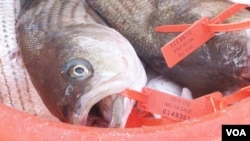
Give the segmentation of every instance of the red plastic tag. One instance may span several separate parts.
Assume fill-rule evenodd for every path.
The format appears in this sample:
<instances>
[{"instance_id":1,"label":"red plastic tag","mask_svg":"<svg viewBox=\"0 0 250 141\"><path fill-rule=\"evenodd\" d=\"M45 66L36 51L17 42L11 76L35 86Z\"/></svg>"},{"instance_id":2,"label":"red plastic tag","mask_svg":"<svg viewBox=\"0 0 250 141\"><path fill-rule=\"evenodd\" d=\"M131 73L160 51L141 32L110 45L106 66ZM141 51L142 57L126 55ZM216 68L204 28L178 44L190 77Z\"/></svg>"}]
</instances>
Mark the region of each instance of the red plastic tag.
<instances>
[{"instance_id":1,"label":"red plastic tag","mask_svg":"<svg viewBox=\"0 0 250 141\"><path fill-rule=\"evenodd\" d=\"M156 90L147 88L143 88L143 92L147 97L147 101L145 102L138 102L137 106L139 109L153 113L159 114L164 117L178 121L187 120L192 118L197 117L210 113L214 112L214 108L211 103L211 97L218 99L222 98L222 94L218 92L209 95L199 99L195 100L194 101L175 96L160 92Z\"/></svg>"},{"instance_id":2,"label":"red plastic tag","mask_svg":"<svg viewBox=\"0 0 250 141\"><path fill-rule=\"evenodd\" d=\"M250 85L228 96L223 97L220 92L215 92L201 97L193 100L190 100L175 96L152 89L144 87L141 93L136 91L131 90L127 90L123 95L130 98L137 100L137 108L143 111L146 111L152 113L158 114L170 120L149 119L147 118L138 117L138 115L134 115L134 119L137 119L137 121L146 122L142 124L152 125L154 124L158 125L160 123L170 123L176 121L181 121L190 119L208 114L220 110L238 102L241 100L250 96Z\"/></svg>"},{"instance_id":3,"label":"red plastic tag","mask_svg":"<svg viewBox=\"0 0 250 141\"><path fill-rule=\"evenodd\" d=\"M128 121L127 127L133 127L135 124L137 128L138 127L144 125L157 125L176 122L201 116L220 110L238 102L243 99L250 96L250 86L248 86L231 95L223 97L220 92L215 92L193 100L190 100L175 96L170 95L153 89L147 88L143 88L142 92L139 92L131 90L127 90L123 95L130 98L137 100L137 109L133 109ZM188 24L180 25L175 25L161 26L154 29L159 32L178 32L186 30L178 36L172 41L165 45L162 49L164 56L167 61L168 65L172 67L174 65L191 53L191 52L195 50L202 44L211 38L214 34L214 32L227 31L231 31L243 29L250 28L250 21L248 21L230 24L216 24L221 22L241 9L248 7L245 5L236 4L231 7L220 14L211 20L205 17L196 22L192 25ZM149 113L146 112L159 114L164 118L158 119L148 118ZM139 109L143 111L139 111Z\"/></svg>"},{"instance_id":4,"label":"red plastic tag","mask_svg":"<svg viewBox=\"0 0 250 141\"><path fill-rule=\"evenodd\" d=\"M137 107L138 108L144 111L147 111L153 113L159 114L165 117L178 121L189 119L191 118L192 109L191 108L191 101L186 99L174 96L157 91L152 89L146 88L144 88L142 92L146 95L147 99L145 102L138 102Z\"/></svg>"},{"instance_id":5,"label":"red plastic tag","mask_svg":"<svg viewBox=\"0 0 250 141\"><path fill-rule=\"evenodd\" d=\"M190 54L197 49L203 44L214 36L214 33L210 31L206 25L207 25L209 21L207 17L205 17L197 21L190 27L185 31L179 35L174 39L161 48L163 55L167 63L170 68L172 67L180 61L182 60Z\"/></svg>"},{"instance_id":6,"label":"red plastic tag","mask_svg":"<svg viewBox=\"0 0 250 141\"><path fill-rule=\"evenodd\" d=\"M211 20L211 23L216 24L217 24L221 23L229 17L233 15L243 9L247 8L249 6L245 4L233 4L233 5L222 12L215 17Z\"/></svg>"},{"instance_id":7,"label":"red plastic tag","mask_svg":"<svg viewBox=\"0 0 250 141\"><path fill-rule=\"evenodd\" d=\"M167 63L170 68L172 67L189 55L197 49L203 44L207 41L213 37L215 32L223 32L239 30L243 29L250 28L250 21L246 21L237 23L227 24L217 24L222 22L230 16L234 14L240 10L247 7L247 5L239 4L234 4L234 5L227 9L211 20L209 20L206 16L201 19L197 21L192 25L188 24L178 25L172 25L160 26L155 28L155 31L160 32L178 32L185 31L179 35L174 39L168 43L164 46L161 49L164 57Z\"/></svg>"},{"instance_id":8,"label":"red plastic tag","mask_svg":"<svg viewBox=\"0 0 250 141\"><path fill-rule=\"evenodd\" d=\"M228 24L219 24L221 23L229 17L233 15L243 9L248 7L248 5L240 4L235 4L233 5L222 12L218 15L212 19L210 21L211 24L215 24L215 26L219 26L211 29L211 31L215 32L226 31L238 30L248 28L246 27L247 23L246 24L243 22L242 21L240 26L238 23ZM183 24L179 25L165 25L156 27L155 30L157 32L182 32L189 28L192 24ZM244 23L244 25L242 24ZM209 24L208 26L210 26ZM224 27L225 26L227 27Z\"/></svg>"}]
</instances>

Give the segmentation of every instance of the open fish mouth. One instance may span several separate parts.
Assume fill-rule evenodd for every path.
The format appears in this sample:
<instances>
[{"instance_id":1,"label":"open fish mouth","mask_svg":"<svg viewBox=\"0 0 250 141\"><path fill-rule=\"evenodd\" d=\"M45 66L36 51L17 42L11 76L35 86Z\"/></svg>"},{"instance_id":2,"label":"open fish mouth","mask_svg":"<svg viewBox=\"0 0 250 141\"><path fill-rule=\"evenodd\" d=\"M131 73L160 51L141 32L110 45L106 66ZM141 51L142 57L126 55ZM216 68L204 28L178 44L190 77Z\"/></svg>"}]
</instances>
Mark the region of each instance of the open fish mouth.
<instances>
[{"instance_id":1,"label":"open fish mouth","mask_svg":"<svg viewBox=\"0 0 250 141\"><path fill-rule=\"evenodd\" d=\"M106 118L104 118L100 108L100 106L98 103L94 105L91 109L88 116L86 126L99 127L108 127L109 123L109 122L104 119Z\"/></svg>"},{"instance_id":2,"label":"open fish mouth","mask_svg":"<svg viewBox=\"0 0 250 141\"><path fill-rule=\"evenodd\" d=\"M81 99L77 104L77 108L76 106L72 119L73 124L89 126L95 127L112 128L121 128L125 127L126 122L132 108L134 104L134 100L129 99L119 94L116 94L105 97L96 103L92 103L91 101L87 104L82 103ZM95 101L98 99L94 100Z\"/></svg>"},{"instance_id":3,"label":"open fish mouth","mask_svg":"<svg viewBox=\"0 0 250 141\"><path fill-rule=\"evenodd\" d=\"M97 127L116 128L121 128L125 127L126 122L129 115L134 105L135 101L121 95L128 87L130 83L126 83L127 81L120 80L118 81L109 81L113 83L112 84L108 83L106 83L80 96L76 104L73 112L71 117L71 121L73 124L89 126Z\"/></svg>"},{"instance_id":4,"label":"open fish mouth","mask_svg":"<svg viewBox=\"0 0 250 141\"><path fill-rule=\"evenodd\" d=\"M103 128L112 127L124 127L129 113L127 113L123 110L129 110L132 105L123 103L123 101L126 101L126 98L122 96L116 95L112 95L103 99L94 105L90 110L88 114L87 121L88 122L84 121L82 122L86 122L86 126L99 127L105 127ZM82 119L85 119L86 121L86 117Z\"/></svg>"}]
</instances>

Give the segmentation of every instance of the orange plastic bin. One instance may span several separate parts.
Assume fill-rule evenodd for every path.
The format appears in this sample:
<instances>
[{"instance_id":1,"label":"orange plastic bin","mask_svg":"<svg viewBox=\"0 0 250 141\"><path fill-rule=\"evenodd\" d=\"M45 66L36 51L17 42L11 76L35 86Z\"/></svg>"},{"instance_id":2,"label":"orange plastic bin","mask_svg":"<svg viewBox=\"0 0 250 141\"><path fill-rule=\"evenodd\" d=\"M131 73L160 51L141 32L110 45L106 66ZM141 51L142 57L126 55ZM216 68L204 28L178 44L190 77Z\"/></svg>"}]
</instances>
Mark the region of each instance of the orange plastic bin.
<instances>
[{"instance_id":1,"label":"orange plastic bin","mask_svg":"<svg viewBox=\"0 0 250 141\"><path fill-rule=\"evenodd\" d=\"M220 141L222 136L222 124L250 124L250 97L247 97L239 102L215 112L199 117L189 120L185 121L166 124L158 126L143 126L141 127L120 129L114 128L100 128L79 126L58 122L53 121L22 112L9 107L3 104L0 104L0 141L86 141L113 141L117 140L122 141L132 141L130 140L143 141L147 140L154 141L164 140L175 141Z\"/></svg>"},{"instance_id":2,"label":"orange plastic bin","mask_svg":"<svg viewBox=\"0 0 250 141\"><path fill-rule=\"evenodd\" d=\"M63 141L82 141L87 140L96 141L100 140L102 141L119 140L124 141L129 140L144 141L149 139L152 140L169 140L174 141L181 140L204 141L221 140L221 124L250 124L250 97L249 97L229 107L223 109L219 111L201 117L186 121L175 123L158 126L148 126L137 128L113 129L99 128L79 126L56 122L41 118L21 112L6 106L0 103L0 140L3 141L56 141L58 140Z\"/></svg>"}]
</instances>

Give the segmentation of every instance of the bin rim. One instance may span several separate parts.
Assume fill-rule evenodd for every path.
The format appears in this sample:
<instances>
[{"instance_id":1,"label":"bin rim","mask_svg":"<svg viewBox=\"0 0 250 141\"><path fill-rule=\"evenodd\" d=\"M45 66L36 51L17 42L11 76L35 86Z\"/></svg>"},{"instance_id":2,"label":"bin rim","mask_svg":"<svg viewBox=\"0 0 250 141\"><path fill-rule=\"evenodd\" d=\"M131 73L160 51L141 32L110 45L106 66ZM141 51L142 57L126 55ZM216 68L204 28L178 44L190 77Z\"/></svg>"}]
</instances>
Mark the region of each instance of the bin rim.
<instances>
[{"instance_id":1,"label":"bin rim","mask_svg":"<svg viewBox=\"0 0 250 141\"><path fill-rule=\"evenodd\" d=\"M98 140L106 141L115 140L143 140L147 139L156 140L190 140L194 141L203 140L221 140L221 124L250 124L250 110L248 110L250 106L250 96L237 103L231 106L210 114L187 121L180 122L157 126L144 126L140 128L127 128L123 129L111 128L101 128L78 126L65 123L57 122L46 119L22 112L15 109L7 106L3 104L0 104L0 140L16 141L23 140L29 141L58 140L64 141L73 140L89 140L93 141Z\"/></svg>"}]
</instances>

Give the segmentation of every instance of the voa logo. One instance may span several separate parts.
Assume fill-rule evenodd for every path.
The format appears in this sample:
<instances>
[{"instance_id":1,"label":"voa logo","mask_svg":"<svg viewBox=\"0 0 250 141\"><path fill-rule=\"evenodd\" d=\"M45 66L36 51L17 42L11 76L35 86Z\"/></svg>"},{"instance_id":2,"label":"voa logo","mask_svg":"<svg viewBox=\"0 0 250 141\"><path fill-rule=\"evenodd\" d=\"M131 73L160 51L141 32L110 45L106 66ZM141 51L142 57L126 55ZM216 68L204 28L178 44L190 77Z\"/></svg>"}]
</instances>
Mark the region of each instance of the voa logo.
<instances>
[{"instance_id":1,"label":"voa logo","mask_svg":"<svg viewBox=\"0 0 250 141\"><path fill-rule=\"evenodd\" d=\"M227 135L229 136L233 135L231 136L246 136L246 133L244 129L226 129Z\"/></svg>"}]
</instances>

